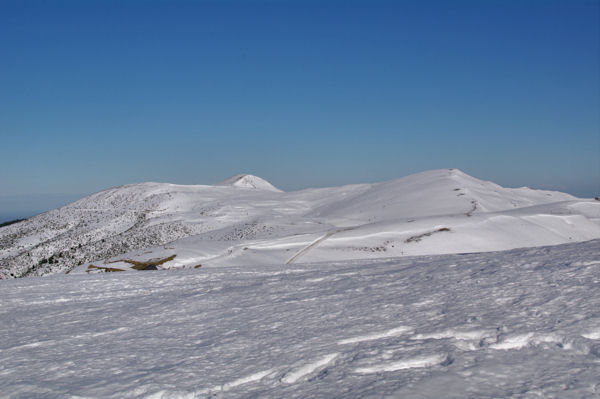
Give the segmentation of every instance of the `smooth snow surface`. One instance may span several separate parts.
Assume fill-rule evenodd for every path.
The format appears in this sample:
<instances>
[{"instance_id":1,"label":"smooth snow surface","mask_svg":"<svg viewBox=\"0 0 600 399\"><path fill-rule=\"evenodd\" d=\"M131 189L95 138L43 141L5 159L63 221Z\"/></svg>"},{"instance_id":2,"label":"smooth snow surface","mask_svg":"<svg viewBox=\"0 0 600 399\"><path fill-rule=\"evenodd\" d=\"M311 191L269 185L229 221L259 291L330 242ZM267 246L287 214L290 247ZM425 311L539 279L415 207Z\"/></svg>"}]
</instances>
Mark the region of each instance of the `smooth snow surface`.
<instances>
[{"instance_id":1,"label":"smooth snow surface","mask_svg":"<svg viewBox=\"0 0 600 399\"><path fill-rule=\"evenodd\" d=\"M64 207L0 229L0 278L41 275L69 271L80 265L74 272L102 272L110 269L131 270L131 261L154 265L158 268L184 268L268 264L272 265L422 255L491 251L583 241L600 238L600 201L581 199L563 193L522 188L509 189L471 177L455 168L425 172L382 183L282 192L256 176L240 175L214 186L190 186L159 183L143 183L114 188L87 197Z\"/></svg>"},{"instance_id":2,"label":"smooth snow surface","mask_svg":"<svg viewBox=\"0 0 600 399\"><path fill-rule=\"evenodd\" d=\"M600 240L581 243L489 253L394 258L385 260L210 268L132 273L58 275L35 279L13 279L0 282L0 396L7 398L281 398L588 398L600 397Z\"/></svg>"}]
</instances>

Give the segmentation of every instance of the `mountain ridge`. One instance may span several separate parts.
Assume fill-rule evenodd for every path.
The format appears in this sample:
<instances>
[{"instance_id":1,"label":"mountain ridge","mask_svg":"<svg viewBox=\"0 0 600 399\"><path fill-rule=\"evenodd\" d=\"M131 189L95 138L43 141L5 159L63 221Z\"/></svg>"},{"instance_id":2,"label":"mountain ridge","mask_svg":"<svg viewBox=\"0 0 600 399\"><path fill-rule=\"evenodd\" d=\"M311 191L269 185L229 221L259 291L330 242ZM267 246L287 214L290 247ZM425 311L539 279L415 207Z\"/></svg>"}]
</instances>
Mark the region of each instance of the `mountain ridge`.
<instances>
[{"instance_id":1,"label":"mountain ridge","mask_svg":"<svg viewBox=\"0 0 600 399\"><path fill-rule=\"evenodd\" d=\"M600 202L577 198L565 193L525 188L511 189L477 179L457 169L438 169L383 182L283 192L265 180L251 175L237 175L216 185L181 185L146 182L107 189L18 224L0 229L0 277L6 278L68 271L74 269L88 271L89 265L129 269L130 264L110 263L125 258L146 262L150 258L167 258L175 253L177 257L161 266L165 268L178 267L233 265L249 263L282 264L301 261L306 262L497 250L531 246L556 244L600 238Z\"/></svg>"}]
</instances>

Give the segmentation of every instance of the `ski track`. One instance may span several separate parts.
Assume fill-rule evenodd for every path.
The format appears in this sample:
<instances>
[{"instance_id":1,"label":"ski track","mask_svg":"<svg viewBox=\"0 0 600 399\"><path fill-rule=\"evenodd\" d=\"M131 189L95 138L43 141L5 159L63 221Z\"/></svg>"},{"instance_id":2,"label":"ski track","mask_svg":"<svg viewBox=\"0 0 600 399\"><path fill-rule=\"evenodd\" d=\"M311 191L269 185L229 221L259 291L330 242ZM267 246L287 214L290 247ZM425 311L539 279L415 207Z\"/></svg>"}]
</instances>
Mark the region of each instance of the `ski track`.
<instances>
[{"instance_id":1,"label":"ski track","mask_svg":"<svg viewBox=\"0 0 600 399\"><path fill-rule=\"evenodd\" d=\"M332 231L327 233L321 237L317 239L307 246L299 251L284 264L291 264L293 263L312 249L335 234L345 231L348 231L354 229L351 227L349 228L343 228Z\"/></svg>"},{"instance_id":2,"label":"ski track","mask_svg":"<svg viewBox=\"0 0 600 399\"><path fill-rule=\"evenodd\" d=\"M322 242L336 233L336 231L332 231L327 233L321 237L320 237L314 241L304 248L299 251L286 262L286 264L291 264L309 251L320 243Z\"/></svg>"},{"instance_id":3,"label":"ski track","mask_svg":"<svg viewBox=\"0 0 600 399\"><path fill-rule=\"evenodd\" d=\"M0 281L0 396L8 399L29 397L156 398L305 398L414 397L418 398L511 397L597 397L600 392L600 270L598 264L600 241L481 254L433 256L306 265L236 267L123 274L75 275Z\"/></svg>"}]
</instances>

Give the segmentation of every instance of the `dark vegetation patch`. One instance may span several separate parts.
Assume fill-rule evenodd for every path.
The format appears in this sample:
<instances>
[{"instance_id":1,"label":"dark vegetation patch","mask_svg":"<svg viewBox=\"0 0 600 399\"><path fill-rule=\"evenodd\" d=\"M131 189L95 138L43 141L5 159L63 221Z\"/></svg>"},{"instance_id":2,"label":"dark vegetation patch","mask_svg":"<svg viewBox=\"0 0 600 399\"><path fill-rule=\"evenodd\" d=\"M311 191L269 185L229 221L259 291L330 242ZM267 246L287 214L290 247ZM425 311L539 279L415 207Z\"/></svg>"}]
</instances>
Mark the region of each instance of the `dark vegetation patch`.
<instances>
[{"instance_id":1,"label":"dark vegetation patch","mask_svg":"<svg viewBox=\"0 0 600 399\"><path fill-rule=\"evenodd\" d=\"M0 227L3 227L18 223L24 221L28 219L16 219L14 220L9 221L1 223L0 222Z\"/></svg>"},{"instance_id":2,"label":"dark vegetation patch","mask_svg":"<svg viewBox=\"0 0 600 399\"><path fill-rule=\"evenodd\" d=\"M370 247L366 246L358 247L351 247L352 250L368 252L383 252L387 251L387 247L382 245L383 246L378 246Z\"/></svg>"},{"instance_id":3,"label":"dark vegetation patch","mask_svg":"<svg viewBox=\"0 0 600 399\"><path fill-rule=\"evenodd\" d=\"M473 200L471 202L472 209L467 212L466 215L467 217L471 217L473 213L477 210L478 206L478 205L477 201Z\"/></svg>"},{"instance_id":4,"label":"dark vegetation patch","mask_svg":"<svg viewBox=\"0 0 600 399\"><path fill-rule=\"evenodd\" d=\"M341 250L351 250L355 251L372 252L385 252L387 251L389 246L394 247L392 241L386 240L386 241L381 244L382 245L374 246L361 246L357 247L353 246L344 248L341 248Z\"/></svg>"},{"instance_id":5,"label":"dark vegetation patch","mask_svg":"<svg viewBox=\"0 0 600 399\"><path fill-rule=\"evenodd\" d=\"M409 238L404 241L406 243L418 242L422 240L425 237L427 237L439 232L448 232L451 230L448 228L444 227L437 230L432 231L428 232L418 235L413 236Z\"/></svg>"}]
</instances>

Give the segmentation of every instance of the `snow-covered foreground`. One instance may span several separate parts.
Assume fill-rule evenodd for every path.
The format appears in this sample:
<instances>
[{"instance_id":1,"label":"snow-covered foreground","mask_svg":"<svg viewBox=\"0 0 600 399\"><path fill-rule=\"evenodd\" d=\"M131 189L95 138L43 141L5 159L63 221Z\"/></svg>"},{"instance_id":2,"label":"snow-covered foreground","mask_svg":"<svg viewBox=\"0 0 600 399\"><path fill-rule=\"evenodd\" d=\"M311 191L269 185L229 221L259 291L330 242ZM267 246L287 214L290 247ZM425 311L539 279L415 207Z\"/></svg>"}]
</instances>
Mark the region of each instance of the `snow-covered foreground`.
<instances>
[{"instance_id":1,"label":"snow-covered foreground","mask_svg":"<svg viewBox=\"0 0 600 399\"><path fill-rule=\"evenodd\" d=\"M244 397L279 398L311 397L316 398L435 398L496 397L591 398L600 396L600 240L581 243L489 253L396 258L381 260L216 268L120 273L55 275L43 278L0 281L0 393L7 398L57 397L162 398Z\"/></svg>"}]
</instances>

